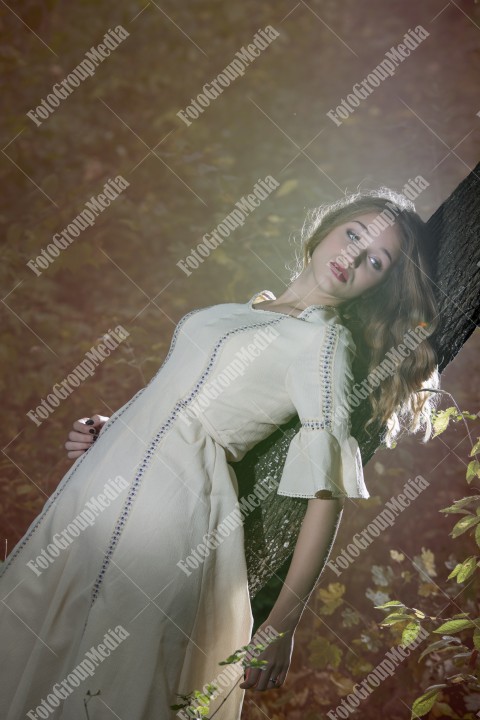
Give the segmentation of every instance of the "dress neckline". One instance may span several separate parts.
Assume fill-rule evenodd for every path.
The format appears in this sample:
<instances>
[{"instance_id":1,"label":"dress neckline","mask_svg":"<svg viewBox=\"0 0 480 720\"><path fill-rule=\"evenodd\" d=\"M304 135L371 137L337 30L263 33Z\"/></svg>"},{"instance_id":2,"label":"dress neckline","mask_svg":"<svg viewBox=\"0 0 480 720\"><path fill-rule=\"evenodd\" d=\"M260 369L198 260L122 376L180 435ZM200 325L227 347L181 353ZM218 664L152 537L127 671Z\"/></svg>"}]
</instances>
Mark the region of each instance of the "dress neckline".
<instances>
[{"instance_id":1,"label":"dress neckline","mask_svg":"<svg viewBox=\"0 0 480 720\"><path fill-rule=\"evenodd\" d=\"M254 302L259 296L264 295L270 296L267 299L276 299L275 295L270 290L262 290L254 294L247 303L247 305L253 312L262 312L273 313L285 317L292 318L298 320L303 320L307 314L311 313L314 310L321 310L331 312L337 312L336 306L331 306L319 304L313 304L302 310L299 315L294 315L277 311L278 310L271 310L258 307L254 308Z\"/></svg>"}]
</instances>

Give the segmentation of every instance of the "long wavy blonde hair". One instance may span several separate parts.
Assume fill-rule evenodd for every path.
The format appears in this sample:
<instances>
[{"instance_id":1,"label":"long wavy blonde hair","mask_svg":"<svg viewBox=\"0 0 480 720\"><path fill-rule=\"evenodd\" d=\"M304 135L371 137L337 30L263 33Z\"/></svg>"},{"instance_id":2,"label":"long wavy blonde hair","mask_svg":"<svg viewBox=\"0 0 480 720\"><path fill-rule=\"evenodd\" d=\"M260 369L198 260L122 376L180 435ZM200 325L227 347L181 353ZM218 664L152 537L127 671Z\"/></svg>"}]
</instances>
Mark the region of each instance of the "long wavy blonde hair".
<instances>
[{"instance_id":1,"label":"long wavy blonde hair","mask_svg":"<svg viewBox=\"0 0 480 720\"><path fill-rule=\"evenodd\" d=\"M407 332L426 322L429 338L439 324L439 313L430 279L431 267L425 250L426 224L415 211L415 205L404 195L383 187L376 190L361 191L347 196L335 202L322 205L309 213L302 229L302 261L298 263L293 280L307 265L315 248L334 228L360 215L374 212L378 214L390 210L401 237L401 254L383 281L353 300L345 301L338 307L339 319L351 331L356 347L356 355L353 365L355 379L364 378L381 363L388 351L404 342ZM426 430L423 443L430 438L432 430L430 416L438 401L439 393L429 392L426 388L438 389L440 382L436 354L427 337L416 346L398 366L394 374L388 376L368 395L372 414L365 427L375 422L381 427L386 423L386 432L381 440L391 448L400 434Z\"/></svg>"}]
</instances>

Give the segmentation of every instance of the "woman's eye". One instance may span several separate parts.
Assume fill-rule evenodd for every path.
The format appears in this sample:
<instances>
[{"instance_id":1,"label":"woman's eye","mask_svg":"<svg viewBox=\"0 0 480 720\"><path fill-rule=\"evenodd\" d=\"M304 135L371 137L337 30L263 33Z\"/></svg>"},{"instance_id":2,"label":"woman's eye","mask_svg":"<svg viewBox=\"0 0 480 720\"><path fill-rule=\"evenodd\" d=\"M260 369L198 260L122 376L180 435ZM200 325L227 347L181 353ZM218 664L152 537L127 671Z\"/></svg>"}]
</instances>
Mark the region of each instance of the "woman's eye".
<instances>
[{"instance_id":1,"label":"woman's eye","mask_svg":"<svg viewBox=\"0 0 480 720\"><path fill-rule=\"evenodd\" d=\"M357 242L360 240L360 236L356 233L350 229L347 229L346 233L349 238L352 242ZM371 263L375 270L380 270L382 267L382 263L376 257L370 256Z\"/></svg>"}]
</instances>

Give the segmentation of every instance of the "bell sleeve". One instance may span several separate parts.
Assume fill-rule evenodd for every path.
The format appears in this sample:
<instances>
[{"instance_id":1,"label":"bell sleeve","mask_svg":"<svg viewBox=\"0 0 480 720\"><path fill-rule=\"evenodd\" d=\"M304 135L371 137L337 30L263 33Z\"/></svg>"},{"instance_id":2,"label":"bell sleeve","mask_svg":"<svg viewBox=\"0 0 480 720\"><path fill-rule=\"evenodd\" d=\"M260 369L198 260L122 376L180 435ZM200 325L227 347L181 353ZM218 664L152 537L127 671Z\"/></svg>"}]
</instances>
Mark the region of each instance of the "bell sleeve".
<instances>
[{"instance_id":1,"label":"bell sleeve","mask_svg":"<svg viewBox=\"0 0 480 720\"><path fill-rule=\"evenodd\" d=\"M285 377L286 390L294 405L302 425L289 446L281 478L276 493L283 496L307 498L330 498L337 497L370 498L364 479L361 454L357 441L350 433L350 411L346 401L350 394L353 382L351 363L355 346L350 330L336 321L326 323L309 347L297 357L289 367Z\"/></svg>"}]
</instances>

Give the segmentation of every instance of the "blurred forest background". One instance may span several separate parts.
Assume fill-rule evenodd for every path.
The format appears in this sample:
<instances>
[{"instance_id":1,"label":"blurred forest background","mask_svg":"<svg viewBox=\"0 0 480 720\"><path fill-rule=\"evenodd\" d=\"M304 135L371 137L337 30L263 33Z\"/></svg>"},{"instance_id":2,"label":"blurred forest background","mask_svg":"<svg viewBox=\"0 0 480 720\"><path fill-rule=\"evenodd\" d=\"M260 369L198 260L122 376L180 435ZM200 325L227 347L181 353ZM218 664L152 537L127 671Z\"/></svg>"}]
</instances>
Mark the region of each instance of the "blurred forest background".
<instances>
[{"instance_id":1,"label":"blurred forest background","mask_svg":"<svg viewBox=\"0 0 480 720\"><path fill-rule=\"evenodd\" d=\"M173 2L27 0L0 7L2 92L1 223L2 243L2 390L4 414L0 482L3 556L13 548L71 465L63 445L74 419L97 413L108 416L148 382L165 358L176 323L188 310L222 302L244 302L255 292L268 288L278 295L289 280L306 211L347 191L386 185L400 191L408 180L420 174L430 183L415 205L426 220L479 160L480 4L426 0L422 3L318 0L273 2L196 0ZM444 590L445 579L470 540L465 535L453 546L448 535L452 524L437 511L465 493L465 469L470 443L462 422L424 446L415 436L391 451L379 450L364 471L372 498L348 503L332 555L333 559L410 478L422 474L431 485L340 578L327 568L301 622L288 681L280 691L246 694L243 716L246 720L315 720L324 716L385 654L399 637L377 626L383 616L374 606L398 595L417 607L468 607L470 584L461 585L454 600ZM232 209L259 179L272 174L282 185L189 278L177 265ZM26 416L108 331L121 323L131 335L39 428ZM381 710L392 719L409 717L408 704L434 675L434 665L419 666L413 656L373 693L351 717L376 718ZM385 53L419 23L431 34L339 128L326 116L383 58ZM177 116L259 30L271 24L281 35L188 128ZM38 277L26 266L102 189L107 179L122 174L131 186ZM87 51L120 23L130 35L38 128L27 115L83 58ZM478 411L478 330L442 376L442 388L452 393L461 410ZM480 708L479 697L471 699L472 713Z\"/></svg>"}]
</instances>

